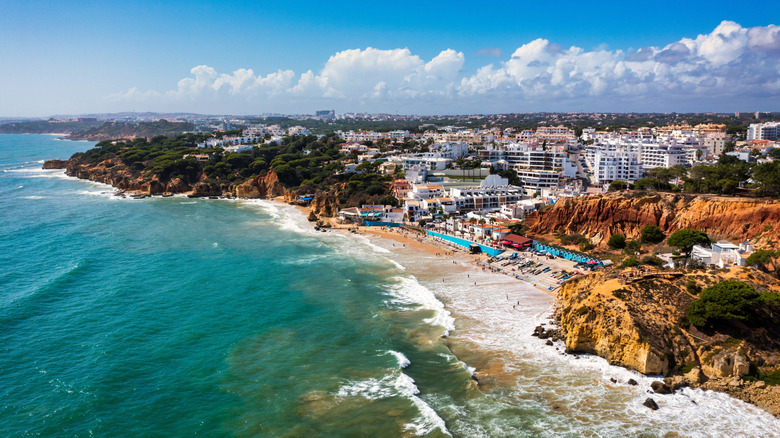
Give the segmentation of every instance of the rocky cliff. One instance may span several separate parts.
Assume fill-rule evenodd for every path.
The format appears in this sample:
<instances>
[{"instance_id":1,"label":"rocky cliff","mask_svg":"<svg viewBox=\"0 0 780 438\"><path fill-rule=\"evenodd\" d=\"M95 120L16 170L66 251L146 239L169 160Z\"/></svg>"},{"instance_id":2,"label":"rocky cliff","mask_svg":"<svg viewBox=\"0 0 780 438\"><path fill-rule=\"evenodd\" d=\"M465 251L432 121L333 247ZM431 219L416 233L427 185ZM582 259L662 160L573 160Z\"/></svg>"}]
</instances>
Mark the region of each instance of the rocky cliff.
<instances>
[{"instance_id":1,"label":"rocky cliff","mask_svg":"<svg viewBox=\"0 0 780 438\"><path fill-rule=\"evenodd\" d=\"M543 235L558 231L585 234L597 243L606 241L611 234L620 233L629 238L636 238L645 225L658 225L666 233L683 228L703 229L710 237L738 240L754 239L777 242L780 238L780 201L768 199L757 199L703 195L698 196L675 194L620 194L562 199L552 206L529 215L525 222L532 233Z\"/></svg>"},{"instance_id":2,"label":"rocky cliff","mask_svg":"<svg viewBox=\"0 0 780 438\"><path fill-rule=\"evenodd\" d=\"M204 181L205 176L201 175L200 180L190 184L178 178L163 180L157 175L148 175L142 172L134 171L119 159L110 159L96 164L86 163L74 157L69 160L52 160L44 162L43 169L65 169L67 175L107 184L124 191L147 195L178 194L187 194L197 197L218 196L248 198L269 198L288 195L289 191L280 182L275 172L271 171L239 184L208 182Z\"/></svg>"},{"instance_id":3,"label":"rocky cliff","mask_svg":"<svg viewBox=\"0 0 780 438\"><path fill-rule=\"evenodd\" d=\"M762 382L750 383L742 378L759 369L766 373L780 368L780 340L774 327L755 328L738 325L727 330L703 332L685 321L686 310L695 297L686 292L685 284L692 280L704 288L725 279L736 279L752 283L759 290L780 289L780 281L771 277L746 268L734 268L714 273L682 273L647 279L624 285L614 275L599 273L577 279L567 283L560 289L558 317L561 335L568 351L595 354L605 358L612 364L626 367L647 374L671 376L667 380L670 386L692 385L726 392L762 407L776 415L780 415L780 388L767 386Z\"/></svg>"}]
</instances>

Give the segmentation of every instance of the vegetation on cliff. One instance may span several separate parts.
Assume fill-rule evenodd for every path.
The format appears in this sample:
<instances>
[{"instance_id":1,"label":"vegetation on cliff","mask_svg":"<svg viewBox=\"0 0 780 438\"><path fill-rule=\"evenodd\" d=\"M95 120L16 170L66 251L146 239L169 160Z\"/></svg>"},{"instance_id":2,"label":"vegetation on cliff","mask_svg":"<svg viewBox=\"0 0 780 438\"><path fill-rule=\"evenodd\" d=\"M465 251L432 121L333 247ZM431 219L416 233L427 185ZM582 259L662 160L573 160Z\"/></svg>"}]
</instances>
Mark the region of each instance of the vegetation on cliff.
<instances>
[{"instance_id":1,"label":"vegetation on cliff","mask_svg":"<svg viewBox=\"0 0 780 438\"><path fill-rule=\"evenodd\" d=\"M757 312L759 304L764 303L771 314L774 303L773 297L777 294L769 293L759 294L751 285L740 281L726 280L704 289L698 298L692 302L687 312L688 320L693 324L701 327L711 324L728 324L736 321L757 323L760 325L762 315Z\"/></svg>"},{"instance_id":2,"label":"vegetation on cliff","mask_svg":"<svg viewBox=\"0 0 780 438\"><path fill-rule=\"evenodd\" d=\"M776 415L780 415L780 390L761 390L780 383L780 329L780 280L751 268L734 267L729 269L674 271L646 271L611 269L567 282L558 292L560 332L568 351L597 354L613 364L627 367L646 374L663 374L678 384L688 384L726 392L767 409ZM699 316L701 310L707 319L707 324L696 325L692 314Z\"/></svg>"},{"instance_id":3,"label":"vegetation on cliff","mask_svg":"<svg viewBox=\"0 0 780 438\"><path fill-rule=\"evenodd\" d=\"M75 154L67 164L68 174L109 183L130 190L155 190L165 192L184 192L193 190L196 195L267 196L266 190L259 190L260 179L273 172L273 182L293 191L331 196L330 205L353 206L366 202L395 201L389 194L391 175L378 174L375 165L360 166L357 173L347 174L343 172L346 158L339 150L340 140L335 134L323 137L309 136L286 137L280 142L256 145L245 151L229 152L222 148L197 148L209 135L183 134L171 137L160 135L149 140L142 138L102 141L86 152ZM237 187L245 184L250 185L237 191Z\"/></svg>"},{"instance_id":4,"label":"vegetation on cliff","mask_svg":"<svg viewBox=\"0 0 780 438\"><path fill-rule=\"evenodd\" d=\"M103 122L94 120L86 121L59 121L51 119L52 120L37 120L17 121L0 124L0 134L52 134L67 133L89 129L103 124Z\"/></svg>"},{"instance_id":5,"label":"vegetation on cliff","mask_svg":"<svg viewBox=\"0 0 780 438\"><path fill-rule=\"evenodd\" d=\"M194 124L189 122L172 122L165 120L150 122L103 122L99 125L90 127L86 129L72 131L66 138L73 140L93 140L97 141L110 139L127 138L137 138L139 137L150 138L161 135L170 137L175 136L194 129Z\"/></svg>"}]
</instances>

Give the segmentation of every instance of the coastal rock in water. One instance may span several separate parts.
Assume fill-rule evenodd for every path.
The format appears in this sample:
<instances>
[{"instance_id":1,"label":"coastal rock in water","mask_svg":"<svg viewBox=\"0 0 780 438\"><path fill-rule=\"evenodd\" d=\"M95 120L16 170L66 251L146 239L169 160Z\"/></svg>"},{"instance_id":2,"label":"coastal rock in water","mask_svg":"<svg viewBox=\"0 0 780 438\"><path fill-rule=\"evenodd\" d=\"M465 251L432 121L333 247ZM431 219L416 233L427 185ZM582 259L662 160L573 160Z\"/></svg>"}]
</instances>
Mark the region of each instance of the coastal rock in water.
<instances>
[{"instance_id":1,"label":"coastal rock in water","mask_svg":"<svg viewBox=\"0 0 780 438\"><path fill-rule=\"evenodd\" d=\"M219 196L222 195L222 191L219 185L202 182L198 182L193 188L192 192L192 196L197 197Z\"/></svg>"},{"instance_id":2,"label":"coastal rock in water","mask_svg":"<svg viewBox=\"0 0 780 438\"><path fill-rule=\"evenodd\" d=\"M678 389L689 385L688 381L685 377L681 376L671 376L673 377L668 377L664 379L664 383L670 388L672 392Z\"/></svg>"},{"instance_id":3,"label":"coastal rock in water","mask_svg":"<svg viewBox=\"0 0 780 438\"><path fill-rule=\"evenodd\" d=\"M314 211L311 211L308 216L307 219L309 222L314 222L318 221L318 218ZM319 223L318 224L319 226Z\"/></svg>"},{"instance_id":4,"label":"coastal rock in water","mask_svg":"<svg viewBox=\"0 0 780 438\"><path fill-rule=\"evenodd\" d=\"M704 383L707 379L700 367L695 367L683 376L690 384L696 385Z\"/></svg>"},{"instance_id":5,"label":"coastal rock in water","mask_svg":"<svg viewBox=\"0 0 780 438\"><path fill-rule=\"evenodd\" d=\"M43 163L42 169L63 169L67 168L68 162L69 161L63 160L48 160Z\"/></svg>"},{"instance_id":6,"label":"coastal rock in water","mask_svg":"<svg viewBox=\"0 0 780 438\"><path fill-rule=\"evenodd\" d=\"M637 381L633 379L629 379L627 382L628 385L634 386L638 385L638 383Z\"/></svg>"},{"instance_id":7,"label":"coastal rock in water","mask_svg":"<svg viewBox=\"0 0 780 438\"><path fill-rule=\"evenodd\" d=\"M238 198L260 198L261 194L256 180L250 180L235 186L235 196Z\"/></svg>"},{"instance_id":8,"label":"coastal rock in water","mask_svg":"<svg viewBox=\"0 0 780 438\"><path fill-rule=\"evenodd\" d=\"M647 398L643 404L645 406L649 408L654 411L659 409L659 407L655 401L651 398Z\"/></svg>"},{"instance_id":9,"label":"coastal rock in water","mask_svg":"<svg viewBox=\"0 0 780 438\"><path fill-rule=\"evenodd\" d=\"M151 195L156 195L164 193L166 190L166 186L156 179L154 179L149 182L148 187L148 193Z\"/></svg>"},{"instance_id":10,"label":"coastal rock in water","mask_svg":"<svg viewBox=\"0 0 780 438\"><path fill-rule=\"evenodd\" d=\"M671 394L672 390L668 385L663 382L659 381L655 381L651 383L651 388L655 393L662 394Z\"/></svg>"},{"instance_id":11,"label":"coastal rock in water","mask_svg":"<svg viewBox=\"0 0 780 438\"><path fill-rule=\"evenodd\" d=\"M175 178L168 182L165 192L170 193L182 193L190 191L190 187L184 181L179 178Z\"/></svg>"}]
</instances>

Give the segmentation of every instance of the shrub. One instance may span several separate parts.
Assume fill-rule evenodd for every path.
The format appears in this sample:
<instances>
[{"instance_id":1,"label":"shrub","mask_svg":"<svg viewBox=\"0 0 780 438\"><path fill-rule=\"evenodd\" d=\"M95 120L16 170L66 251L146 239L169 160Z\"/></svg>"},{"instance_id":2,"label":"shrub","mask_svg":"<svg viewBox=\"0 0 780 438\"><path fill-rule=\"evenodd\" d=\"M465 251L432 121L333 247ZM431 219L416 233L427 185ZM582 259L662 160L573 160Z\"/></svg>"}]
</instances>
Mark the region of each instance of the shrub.
<instances>
[{"instance_id":1,"label":"shrub","mask_svg":"<svg viewBox=\"0 0 780 438\"><path fill-rule=\"evenodd\" d=\"M748 284L740 281L726 280L705 289L701 292L699 299L693 301L688 310L688 318L695 326L703 326L713 322L722 322L731 320L748 321L754 309L761 301L760 295Z\"/></svg>"},{"instance_id":2,"label":"shrub","mask_svg":"<svg viewBox=\"0 0 780 438\"><path fill-rule=\"evenodd\" d=\"M608 246L613 249L623 249L626 245L626 239L624 235L617 233L612 235L611 235L607 243Z\"/></svg>"},{"instance_id":3,"label":"shrub","mask_svg":"<svg viewBox=\"0 0 780 438\"><path fill-rule=\"evenodd\" d=\"M631 241L626 242L625 246L624 251L627 254L634 254L638 253L641 249L641 245L639 241L635 240L631 240Z\"/></svg>"},{"instance_id":4,"label":"shrub","mask_svg":"<svg viewBox=\"0 0 780 438\"><path fill-rule=\"evenodd\" d=\"M662 242L664 240L665 236L659 227L655 225L648 225L643 227L641 231L641 236L640 238L641 242L646 243L654 244Z\"/></svg>"},{"instance_id":5,"label":"shrub","mask_svg":"<svg viewBox=\"0 0 780 438\"><path fill-rule=\"evenodd\" d=\"M711 241L705 232L691 229L681 229L674 232L667 240L668 245L674 247L687 254L690 253L694 245L708 245Z\"/></svg>"},{"instance_id":6,"label":"shrub","mask_svg":"<svg viewBox=\"0 0 780 438\"><path fill-rule=\"evenodd\" d=\"M628 257L622 261L621 267L634 267L639 265L640 264L639 260L635 257Z\"/></svg>"},{"instance_id":7,"label":"shrub","mask_svg":"<svg viewBox=\"0 0 780 438\"><path fill-rule=\"evenodd\" d=\"M561 244L566 245L579 245L584 241L588 239L581 234L577 233L572 234L568 235L565 234L559 237Z\"/></svg>"},{"instance_id":8,"label":"shrub","mask_svg":"<svg viewBox=\"0 0 780 438\"><path fill-rule=\"evenodd\" d=\"M686 291L692 295L698 295L701 291L701 287L699 286L695 280L691 279L686 283Z\"/></svg>"},{"instance_id":9,"label":"shrub","mask_svg":"<svg viewBox=\"0 0 780 438\"><path fill-rule=\"evenodd\" d=\"M645 256L640 260L640 264L645 265L654 266L659 268L664 266L666 262L664 260L657 257L651 256Z\"/></svg>"},{"instance_id":10,"label":"shrub","mask_svg":"<svg viewBox=\"0 0 780 438\"><path fill-rule=\"evenodd\" d=\"M580 250L584 252L587 251L591 250L595 248L595 245L589 240L585 240L581 242L580 242L579 246Z\"/></svg>"}]
</instances>

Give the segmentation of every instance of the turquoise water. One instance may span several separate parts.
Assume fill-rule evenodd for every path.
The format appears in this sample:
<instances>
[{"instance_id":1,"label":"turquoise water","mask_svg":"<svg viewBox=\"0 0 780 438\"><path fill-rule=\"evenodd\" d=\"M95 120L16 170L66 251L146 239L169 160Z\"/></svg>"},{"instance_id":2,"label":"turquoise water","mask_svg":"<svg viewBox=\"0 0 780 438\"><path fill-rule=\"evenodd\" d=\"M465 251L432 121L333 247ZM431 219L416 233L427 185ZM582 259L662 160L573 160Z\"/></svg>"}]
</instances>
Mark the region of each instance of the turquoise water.
<instances>
[{"instance_id":1,"label":"turquoise water","mask_svg":"<svg viewBox=\"0 0 780 438\"><path fill-rule=\"evenodd\" d=\"M651 379L609 365L597 358L568 356L530 336L533 327L548 316L552 302L548 296L511 279L481 272L464 259L449 260L419 253L388 240L313 231L302 214L290 207L265 201L196 200L184 198L120 199L107 186L66 177L61 170L40 170L41 160L67 157L93 143L60 141L51 136L0 135L0 426L0 436L233 436L237 437L556 436L774 436L779 422L761 411L721 395L696 391L657 398L662 409L654 413L641 406ZM641 381L638 387L610 385L611 376L624 381L630 376ZM482 371L480 387L473 383L471 369ZM514 314L509 297L524 304Z\"/></svg>"}]
</instances>

